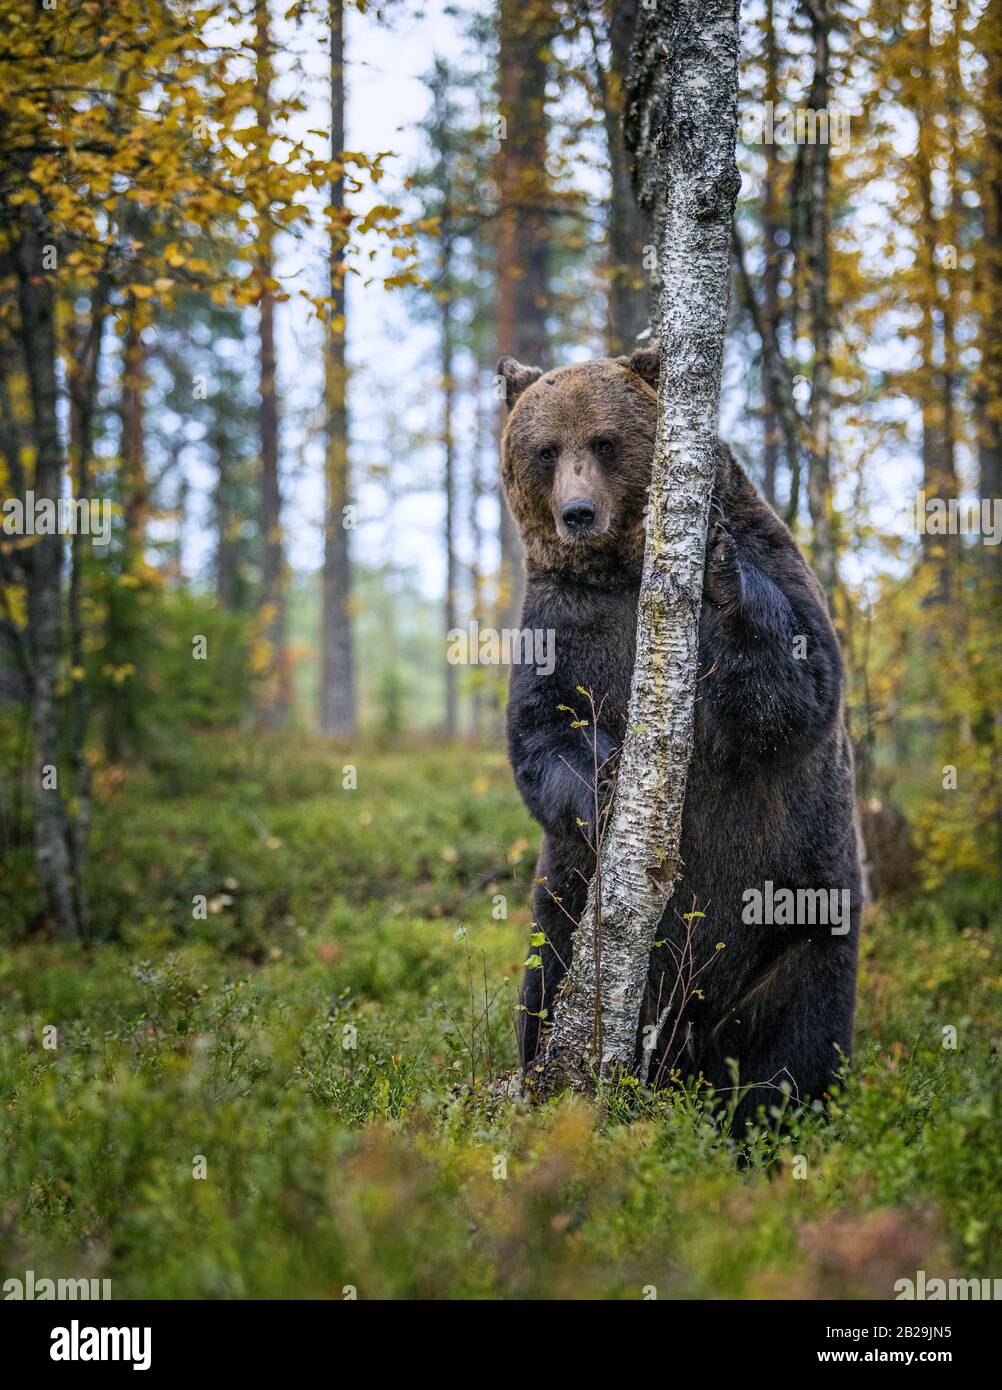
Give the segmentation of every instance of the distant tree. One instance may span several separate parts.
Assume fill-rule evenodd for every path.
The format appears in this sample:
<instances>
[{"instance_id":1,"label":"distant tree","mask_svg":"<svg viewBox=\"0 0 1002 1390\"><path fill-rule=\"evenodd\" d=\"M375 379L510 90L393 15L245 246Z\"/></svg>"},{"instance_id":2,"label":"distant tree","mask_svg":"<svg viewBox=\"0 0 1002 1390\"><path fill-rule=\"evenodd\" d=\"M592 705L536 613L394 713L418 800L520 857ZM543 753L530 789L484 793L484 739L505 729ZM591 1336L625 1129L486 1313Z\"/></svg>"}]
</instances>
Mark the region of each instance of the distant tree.
<instances>
[{"instance_id":1,"label":"distant tree","mask_svg":"<svg viewBox=\"0 0 1002 1390\"><path fill-rule=\"evenodd\" d=\"M261 719L265 727L281 728L288 717L291 694L286 632L286 584L279 472L279 409L276 376L275 325L274 234L269 214L262 219L256 270L260 282L259 327L260 532L262 547L262 575L261 598L262 634L268 653L268 675L262 690ZM268 0L255 0L255 114L259 135L258 159L262 183L266 182L270 153L272 46Z\"/></svg>"},{"instance_id":2,"label":"distant tree","mask_svg":"<svg viewBox=\"0 0 1002 1390\"><path fill-rule=\"evenodd\" d=\"M547 170L548 134L546 91L549 69L549 47L555 27L555 14L550 0L499 0L498 15L499 146L495 166L498 205L496 253L498 357L509 353L524 362L543 363L547 360L550 244L549 212L552 203ZM519 536L500 492L500 567L499 626L515 626L521 609L522 559Z\"/></svg>"},{"instance_id":3,"label":"distant tree","mask_svg":"<svg viewBox=\"0 0 1002 1390\"><path fill-rule=\"evenodd\" d=\"M330 186L331 225L329 251L329 311L327 317L326 387L326 450L322 629L321 728L330 735L345 736L353 733L357 722L351 598L350 528L346 511L351 497L346 347L345 251L350 220L346 207L344 170L339 165L345 145L345 7L341 0L332 0L329 7L330 61L331 160L335 170Z\"/></svg>"}]
</instances>

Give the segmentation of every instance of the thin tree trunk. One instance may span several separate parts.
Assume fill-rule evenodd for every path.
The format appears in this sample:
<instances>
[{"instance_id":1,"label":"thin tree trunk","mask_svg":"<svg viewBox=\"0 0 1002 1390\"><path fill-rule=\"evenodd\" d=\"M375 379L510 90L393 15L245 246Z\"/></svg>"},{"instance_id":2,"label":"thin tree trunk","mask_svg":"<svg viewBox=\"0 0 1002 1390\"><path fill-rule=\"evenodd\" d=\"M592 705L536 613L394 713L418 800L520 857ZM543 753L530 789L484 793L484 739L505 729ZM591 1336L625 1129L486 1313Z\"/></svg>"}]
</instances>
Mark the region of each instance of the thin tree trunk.
<instances>
[{"instance_id":1,"label":"thin tree trunk","mask_svg":"<svg viewBox=\"0 0 1002 1390\"><path fill-rule=\"evenodd\" d=\"M717 464L720 379L729 300L732 215L740 182L735 163L739 20L735 0L659 0L640 16L630 88L632 146L638 197L659 230L659 260L665 286L661 324L661 382L645 556L638 611L637 654L615 796L583 919L575 934L573 960L555 1010L555 1024L546 1055L544 1087L586 1086L593 1068L634 1067L640 1014L653 940L678 874L682 807L692 742L699 620L709 505Z\"/></svg>"},{"instance_id":2,"label":"thin tree trunk","mask_svg":"<svg viewBox=\"0 0 1002 1390\"><path fill-rule=\"evenodd\" d=\"M444 290L441 306L441 367L443 402L443 453L446 514L446 588L444 606L445 632L452 632L456 625L456 596L458 585L458 569L456 548L457 510L455 470L453 328L451 289L451 209L446 191L441 228ZM445 662L446 681L445 736L451 739L458 733L458 672L456 664Z\"/></svg>"},{"instance_id":3,"label":"thin tree trunk","mask_svg":"<svg viewBox=\"0 0 1002 1390\"><path fill-rule=\"evenodd\" d=\"M130 294L126 309L127 324L122 357L122 380L120 410L121 434L122 501L126 536L132 561L141 557L148 523L149 493L145 468L145 418L144 401L146 386L147 351L139 325L140 311L137 301Z\"/></svg>"},{"instance_id":4,"label":"thin tree trunk","mask_svg":"<svg viewBox=\"0 0 1002 1390\"><path fill-rule=\"evenodd\" d=\"M981 190L983 209L983 235L980 245L980 342L978 463L980 498L987 499L1002 497L1002 0L991 0L978 26L979 49L986 55L988 65L983 103L983 118L985 131L984 172ZM1002 584L1002 545L981 547L998 584Z\"/></svg>"},{"instance_id":5,"label":"thin tree trunk","mask_svg":"<svg viewBox=\"0 0 1002 1390\"><path fill-rule=\"evenodd\" d=\"M829 243L830 239L830 149L827 140L806 148L810 270L810 312L813 347L812 384L809 427L810 459L808 478L808 502L812 526L812 560L830 609L834 611L836 572L834 522L830 459L831 451L832 383ZM827 0L806 0L811 20L814 49L814 73L808 104L815 112L829 109L829 35L831 23Z\"/></svg>"},{"instance_id":6,"label":"thin tree trunk","mask_svg":"<svg viewBox=\"0 0 1002 1390\"><path fill-rule=\"evenodd\" d=\"M932 285L936 286L942 277L946 287L940 298L942 334L942 370L940 376L941 408L941 487L947 496L957 497L959 490L957 467L957 416L955 398L959 374L957 332L958 313L956 283L959 266L941 268L934 260ZM963 90L959 46L960 14L948 15L948 31L943 43L946 74L944 89L946 113L947 176L949 188L947 208L941 238L944 245L959 255L961 219L961 188L959 178L958 143L962 138L959 116L960 95ZM940 590L945 601L949 602L955 591L955 549L950 545L944 554L940 580Z\"/></svg>"},{"instance_id":7,"label":"thin tree trunk","mask_svg":"<svg viewBox=\"0 0 1002 1390\"><path fill-rule=\"evenodd\" d=\"M215 590L218 604L223 611L234 612L238 606L238 593L237 548L233 538L234 514L233 481L231 474L232 462L226 426L216 423L208 440L214 457L216 476L213 494L213 510L216 535L214 564Z\"/></svg>"},{"instance_id":8,"label":"thin tree trunk","mask_svg":"<svg viewBox=\"0 0 1002 1390\"><path fill-rule=\"evenodd\" d=\"M122 371L119 407L120 429L120 470L119 487L123 517L121 567L123 575L131 575L143 557L149 510L149 488L146 473L145 446L145 404L147 353L140 326L141 307L130 293L125 306L126 330L122 350ZM131 599L124 591L110 595L105 626L105 652L108 664L120 666L137 660L137 653L130 615ZM112 763L121 763L131 731L129 727L130 692L125 683L111 681L106 688L104 715L104 741L106 758Z\"/></svg>"},{"instance_id":9,"label":"thin tree trunk","mask_svg":"<svg viewBox=\"0 0 1002 1390\"><path fill-rule=\"evenodd\" d=\"M548 2L537 0L527 6L523 0L499 0L499 81L500 111L505 124L496 163L499 208L497 242L498 328L498 356L509 354L526 363L542 363L546 358L549 261L547 146L546 86L548 67L545 51L553 21ZM499 484L500 526L499 627L510 627L519 621L524 583L521 542ZM502 429L504 406L499 408L498 434Z\"/></svg>"},{"instance_id":10,"label":"thin tree trunk","mask_svg":"<svg viewBox=\"0 0 1002 1390\"><path fill-rule=\"evenodd\" d=\"M469 522L471 545L470 582L472 619L479 624L483 617L483 572L481 558L483 535L480 514L480 506L483 493L481 465L485 441L490 433L482 386L482 370L479 364L474 368L470 384L470 391L475 413L474 442L470 465ZM471 730L475 738L479 739L483 731L484 694L479 670L474 672L471 706Z\"/></svg>"},{"instance_id":11,"label":"thin tree trunk","mask_svg":"<svg viewBox=\"0 0 1002 1390\"><path fill-rule=\"evenodd\" d=\"M945 389L936 360L937 315L943 306L939 302L937 250L938 230L933 201L934 164L939 144L934 119L938 111L935 92L929 90L933 82L932 3L924 0L919 54L929 66L922 93L913 108L919 132L913 164L920 212L919 250L923 275L919 294L921 315L919 331L921 358L918 375L922 418L923 489L928 497L946 500L956 496L956 476L947 465L944 409ZM945 601L949 588L950 540L926 531L922 537L923 561L935 577L926 599L926 604L936 606ZM938 641L938 630L930 629L932 640Z\"/></svg>"},{"instance_id":12,"label":"thin tree trunk","mask_svg":"<svg viewBox=\"0 0 1002 1390\"><path fill-rule=\"evenodd\" d=\"M799 474L799 461L802 443L802 421L794 403L792 378L779 342L776 322L767 318L759 306L748 268L743 243L737 225L734 226L733 239L739 289L750 314L761 344L763 378L770 383L772 407L781 430L791 476L791 495L795 500L794 481Z\"/></svg>"},{"instance_id":13,"label":"thin tree trunk","mask_svg":"<svg viewBox=\"0 0 1002 1390\"><path fill-rule=\"evenodd\" d=\"M771 342L777 342L781 315L779 290L781 250L778 242L779 220L778 190L781 167L777 142L771 141L765 145L766 172L762 196L761 213L764 260L763 277L763 327ZM763 372L763 492L770 505L777 506L776 488L779 447L782 434L775 373L767 368ZM778 54L775 29L774 0L765 0L765 73L764 101L776 103L777 98Z\"/></svg>"},{"instance_id":14,"label":"thin tree trunk","mask_svg":"<svg viewBox=\"0 0 1002 1390\"><path fill-rule=\"evenodd\" d=\"M12 590L25 584L30 570L30 551L19 550L13 543L6 547L0 536L0 700L7 702L27 702L31 688L31 666L26 635L15 617L11 600ZM9 327L0 334L0 455L6 468L10 496L23 499L26 485L21 461L24 432L15 416L10 390L10 378L13 373L14 345ZM3 261L4 269L8 268L6 256Z\"/></svg>"},{"instance_id":15,"label":"thin tree trunk","mask_svg":"<svg viewBox=\"0 0 1002 1390\"><path fill-rule=\"evenodd\" d=\"M629 157L623 129L624 89L640 0L609 0L607 34L610 58L609 72L604 71L598 49L598 37L585 10L585 22L590 29L594 55L594 71L598 100L604 124L610 180L607 227L609 284L607 315L606 347L610 356L632 352L640 335L650 327L650 291L643 265L643 251L649 235L642 213L633 197Z\"/></svg>"},{"instance_id":16,"label":"thin tree trunk","mask_svg":"<svg viewBox=\"0 0 1002 1390\"><path fill-rule=\"evenodd\" d=\"M983 234L979 249L980 348L981 358L977 389L979 498L996 502L1002 495L1002 0L990 0L978 26L978 47L988 60L982 106L984 129L983 177L981 187L983 211ZM989 745L991 794L995 805L995 852L997 871L1002 882L1002 772L1002 703L996 690L978 720L979 738ZM1002 601L1002 545L979 546L981 579L976 592L990 621L998 628L998 615Z\"/></svg>"},{"instance_id":17,"label":"thin tree trunk","mask_svg":"<svg viewBox=\"0 0 1002 1390\"><path fill-rule=\"evenodd\" d=\"M90 703L85 670L85 625L83 612L84 550L87 541L78 530L71 541L71 568L68 607L72 709L71 755L75 781L75 807L69 830L75 900L80 934L89 936L89 911L85 879L89 853L92 806L90 766L85 751L90 712ZM72 474L76 499L89 499L94 416L109 285L107 273L98 276L90 301L90 313L82 330L77 330L73 358L69 365L70 423Z\"/></svg>"},{"instance_id":18,"label":"thin tree trunk","mask_svg":"<svg viewBox=\"0 0 1002 1390\"><path fill-rule=\"evenodd\" d=\"M276 379L275 333L275 297L268 285L273 273L272 241L266 208L262 214L261 251L257 268L264 286L259 303L259 390L260 484L259 511L262 551L262 585L263 635L270 651L270 669L260 713L263 726L280 729L287 720L290 701L286 624L285 574L279 477L279 418ZM257 125L265 132L269 131L272 66L268 0L255 0L255 102ZM262 138L261 162L264 169L269 151L270 138L266 132Z\"/></svg>"},{"instance_id":19,"label":"thin tree trunk","mask_svg":"<svg viewBox=\"0 0 1002 1390\"><path fill-rule=\"evenodd\" d=\"M345 513L350 497L350 471L348 447L346 336L346 306L343 262L347 227L343 173L331 185L330 203L334 210L330 251L330 296L332 301L326 366L327 426L327 455L325 475L325 534L322 596L323 624L320 721L323 732L337 736L350 736L356 728L356 704L351 610L350 531ZM340 162L344 151L345 123L345 53L343 0L332 0L329 8L331 39L330 74L331 128L331 158Z\"/></svg>"},{"instance_id":20,"label":"thin tree trunk","mask_svg":"<svg viewBox=\"0 0 1002 1390\"><path fill-rule=\"evenodd\" d=\"M33 675L31 707L33 736L32 790L34 801L35 864L45 912L56 940L76 940L82 935L73 888L67 815L58 781L60 757L57 691L62 641L62 539L58 534L38 535L32 548L27 604ZM57 424L57 404L55 304L51 278L42 268L42 252L49 230L27 216L18 259L20 328L32 407L32 429L35 458L34 492L36 496L56 501L59 497L64 458Z\"/></svg>"}]
</instances>

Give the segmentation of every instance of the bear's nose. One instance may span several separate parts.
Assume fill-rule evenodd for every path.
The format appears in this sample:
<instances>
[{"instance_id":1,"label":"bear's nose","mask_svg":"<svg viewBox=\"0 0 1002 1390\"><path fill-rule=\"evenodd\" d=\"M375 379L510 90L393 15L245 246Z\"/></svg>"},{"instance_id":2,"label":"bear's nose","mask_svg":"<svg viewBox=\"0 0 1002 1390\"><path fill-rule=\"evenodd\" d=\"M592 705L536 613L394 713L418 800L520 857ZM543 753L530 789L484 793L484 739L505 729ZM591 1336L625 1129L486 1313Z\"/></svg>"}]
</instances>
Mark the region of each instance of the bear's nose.
<instances>
[{"instance_id":1,"label":"bear's nose","mask_svg":"<svg viewBox=\"0 0 1002 1390\"><path fill-rule=\"evenodd\" d=\"M586 499L572 499L564 505L561 511L561 518L570 530L584 530L591 526L595 520L596 510L594 504Z\"/></svg>"}]
</instances>

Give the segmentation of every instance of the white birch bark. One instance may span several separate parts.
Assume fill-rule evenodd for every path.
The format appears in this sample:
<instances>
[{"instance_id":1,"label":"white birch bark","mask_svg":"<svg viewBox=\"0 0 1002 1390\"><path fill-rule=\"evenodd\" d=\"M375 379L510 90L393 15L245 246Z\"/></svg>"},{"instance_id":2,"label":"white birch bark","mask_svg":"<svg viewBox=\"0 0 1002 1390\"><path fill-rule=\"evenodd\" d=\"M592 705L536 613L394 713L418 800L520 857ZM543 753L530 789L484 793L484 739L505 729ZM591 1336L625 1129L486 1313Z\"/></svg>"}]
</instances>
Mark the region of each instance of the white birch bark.
<instances>
[{"instance_id":1,"label":"white birch bark","mask_svg":"<svg viewBox=\"0 0 1002 1390\"><path fill-rule=\"evenodd\" d=\"M634 1067L640 1014L652 944L678 874L681 818L692 739L699 621L708 515L716 464L721 366L729 303L731 223L740 181L735 164L738 34L738 0L654 0L641 8L629 87L626 132L633 154L638 200L658 230L658 257L661 286L661 371L658 420L638 616L636 659L615 797L584 916L574 936L573 960L556 1005L542 1082L544 1090L587 1086L592 1072Z\"/></svg>"}]
</instances>

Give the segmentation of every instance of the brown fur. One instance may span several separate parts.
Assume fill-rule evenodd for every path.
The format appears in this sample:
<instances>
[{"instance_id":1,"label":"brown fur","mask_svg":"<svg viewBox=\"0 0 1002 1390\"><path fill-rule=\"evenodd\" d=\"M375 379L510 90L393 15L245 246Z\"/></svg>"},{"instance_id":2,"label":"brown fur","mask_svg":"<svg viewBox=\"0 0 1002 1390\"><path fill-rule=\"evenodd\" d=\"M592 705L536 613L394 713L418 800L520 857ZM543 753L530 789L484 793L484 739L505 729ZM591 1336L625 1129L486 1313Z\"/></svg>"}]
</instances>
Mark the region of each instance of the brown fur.
<instances>
[{"instance_id":1,"label":"brown fur","mask_svg":"<svg viewBox=\"0 0 1002 1390\"><path fill-rule=\"evenodd\" d=\"M579 577L585 582L617 585L639 582L644 548L644 509L653 453L656 422L656 393L625 359L577 364L552 371L538 379L538 388L518 396L504 432L502 476L508 503L522 535L528 573ZM557 510L560 503L584 492L595 502L603 534L574 541L560 531ZM599 467L593 447L597 440L609 440L618 448L612 468ZM538 460L539 449L560 440L560 455L552 471Z\"/></svg>"},{"instance_id":2,"label":"brown fur","mask_svg":"<svg viewBox=\"0 0 1002 1390\"><path fill-rule=\"evenodd\" d=\"M674 985L687 934L680 915L694 906L701 913L692 944L702 989L665 1026L658 1047L676 1037L671 1056L655 1056L655 1070L680 1065L724 1091L731 1085L731 1058L751 1090L736 1113L740 1125L788 1079L797 1098L823 1098L851 1043L859 904L851 750L841 713L841 657L820 588L789 532L721 444L709 529L700 628L695 732L682 821L683 875L657 934L673 944L653 951L642 1024L656 1020ZM499 366L512 406L503 442L502 481L525 544L527 579L522 625L555 632L555 662L551 676L522 665L512 667L508 711L509 752L518 789L545 832L533 901L534 918L545 935L541 968L526 971L520 1029L523 1062L533 1064L573 942L572 922L579 918L595 861L580 828L593 820L591 734L595 735L600 763L613 759L625 733L644 542L643 520L654 450L658 357L655 349L624 359L587 362L544 374L505 358ZM843 936L814 925L748 925L743 919L744 893L771 880L776 887L850 890L852 928ZM586 494L595 507L595 525L583 536L560 524L565 500ZM596 730L574 728L566 709L581 706L580 686L605 703ZM599 441L614 444L612 457L599 457Z\"/></svg>"}]
</instances>

